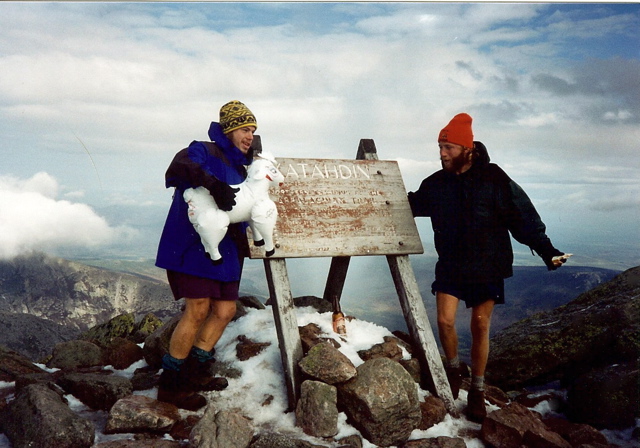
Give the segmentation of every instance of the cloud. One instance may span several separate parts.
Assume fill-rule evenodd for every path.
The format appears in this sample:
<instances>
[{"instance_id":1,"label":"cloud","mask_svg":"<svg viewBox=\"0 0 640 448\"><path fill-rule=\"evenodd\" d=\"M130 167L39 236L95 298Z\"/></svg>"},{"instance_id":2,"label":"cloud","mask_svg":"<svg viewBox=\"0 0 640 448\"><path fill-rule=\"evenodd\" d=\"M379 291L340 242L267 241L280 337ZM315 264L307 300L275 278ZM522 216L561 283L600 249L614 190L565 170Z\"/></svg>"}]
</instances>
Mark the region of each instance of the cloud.
<instances>
[{"instance_id":1,"label":"cloud","mask_svg":"<svg viewBox=\"0 0 640 448\"><path fill-rule=\"evenodd\" d=\"M162 203L163 214L171 192L163 188L164 171L175 153L193 140L206 139L209 122L216 119L220 105L231 99L243 100L257 116L264 147L280 157L354 158L360 138L373 138L381 159L398 160L407 189L416 189L421 180L439 168L436 138L440 129L458 112L467 111L474 117L474 135L488 146L491 157L540 201L590 210L606 205L606 196L618 198L620 176L610 170L622 164L631 171L640 169L637 146L639 140L640 96L636 75L640 70L637 51L638 6L395 2L365 3L246 3L240 2L114 3L0 2L0 134L3 141L1 173L25 179L42 170L65 182L62 189L54 181L37 193L59 208L89 204L102 214L130 203L144 206L143 217L154 204ZM108 221L141 227L129 213ZM638 181L625 172L625 190L637 192ZM589 187L572 186L567 195L558 185L581 182ZM590 176L589 166L603 167L602 174ZM585 228L591 225L593 213L586 214Z\"/></svg>"},{"instance_id":2,"label":"cloud","mask_svg":"<svg viewBox=\"0 0 640 448\"><path fill-rule=\"evenodd\" d=\"M40 172L28 179L20 179L4 176L0 178L0 259L12 258L23 253L35 250L39 251L73 247L95 247L107 244L120 237L125 238L131 233L131 229L110 227L104 218L100 217L88 205L55 199L59 189L57 181L47 173Z\"/></svg>"}]
</instances>

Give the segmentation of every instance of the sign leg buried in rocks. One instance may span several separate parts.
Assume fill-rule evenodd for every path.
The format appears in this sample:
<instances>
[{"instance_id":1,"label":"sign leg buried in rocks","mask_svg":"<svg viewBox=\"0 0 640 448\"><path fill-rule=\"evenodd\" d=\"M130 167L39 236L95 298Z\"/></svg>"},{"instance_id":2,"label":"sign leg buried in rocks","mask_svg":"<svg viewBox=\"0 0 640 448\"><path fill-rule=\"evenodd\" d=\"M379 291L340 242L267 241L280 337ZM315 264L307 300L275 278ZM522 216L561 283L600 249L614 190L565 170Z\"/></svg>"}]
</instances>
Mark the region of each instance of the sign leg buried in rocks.
<instances>
[{"instance_id":1,"label":"sign leg buried in rocks","mask_svg":"<svg viewBox=\"0 0 640 448\"><path fill-rule=\"evenodd\" d=\"M332 261L324 293L325 300L341 296L350 258L354 256L386 255L407 325L415 346L419 351L419 358L424 372L429 372L436 395L442 399L449 413L457 417L458 413L408 256L424 252L407 198L406 191L397 162L378 160L373 140L363 139L360 143L356 160L276 158L279 170L284 174L285 182L278 188L272 188L268 194L278 207L278 219L275 230L275 254L268 258L259 248L251 247L251 258L263 259L271 297L285 375L290 409L295 409L300 389L298 364L303 355L285 262L285 258L331 257Z\"/></svg>"}]
</instances>

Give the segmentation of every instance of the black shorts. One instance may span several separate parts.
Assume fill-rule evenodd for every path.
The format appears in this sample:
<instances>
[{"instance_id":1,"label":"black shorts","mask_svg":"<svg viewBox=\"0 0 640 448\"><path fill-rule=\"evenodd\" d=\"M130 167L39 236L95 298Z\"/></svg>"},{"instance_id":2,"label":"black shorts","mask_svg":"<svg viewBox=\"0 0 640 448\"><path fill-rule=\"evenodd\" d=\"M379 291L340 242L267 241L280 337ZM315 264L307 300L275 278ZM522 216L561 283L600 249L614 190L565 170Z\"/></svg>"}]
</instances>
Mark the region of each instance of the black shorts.
<instances>
[{"instance_id":1,"label":"black shorts","mask_svg":"<svg viewBox=\"0 0 640 448\"><path fill-rule=\"evenodd\" d=\"M174 271L167 270L168 281L175 300L179 300L182 298L210 298L216 300L238 300L239 296L239 281L227 282L220 281L191 275Z\"/></svg>"},{"instance_id":2,"label":"black shorts","mask_svg":"<svg viewBox=\"0 0 640 448\"><path fill-rule=\"evenodd\" d=\"M451 295L465 302L467 308L471 308L479 305L489 300L494 300L495 304L505 304L504 293L504 280L494 282L484 283L457 283L441 282L436 280L432 285L432 294L439 292Z\"/></svg>"}]
</instances>

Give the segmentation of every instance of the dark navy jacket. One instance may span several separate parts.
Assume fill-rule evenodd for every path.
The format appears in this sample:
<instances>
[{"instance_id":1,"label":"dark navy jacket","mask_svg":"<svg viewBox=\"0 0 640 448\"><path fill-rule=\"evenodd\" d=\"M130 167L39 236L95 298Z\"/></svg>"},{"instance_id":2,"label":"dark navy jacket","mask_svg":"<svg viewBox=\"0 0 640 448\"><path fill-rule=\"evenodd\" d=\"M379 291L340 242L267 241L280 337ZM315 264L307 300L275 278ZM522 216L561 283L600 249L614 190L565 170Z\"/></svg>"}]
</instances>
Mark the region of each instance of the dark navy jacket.
<instances>
[{"instance_id":1,"label":"dark navy jacket","mask_svg":"<svg viewBox=\"0 0 640 448\"><path fill-rule=\"evenodd\" d=\"M250 165L252 158L243 154L223 133L218 123L212 123L208 134L214 143L194 141L175 156L166 173L166 188L174 187L175 191L160 241L156 261L157 267L221 281L240 281L242 263L245 225L232 225L219 246L224 262L218 265L213 264L206 253L199 236L188 219L187 205L183 198L184 189L207 185L216 179L230 185L242 183L246 176L245 165Z\"/></svg>"},{"instance_id":2,"label":"dark navy jacket","mask_svg":"<svg viewBox=\"0 0 640 448\"><path fill-rule=\"evenodd\" d=\"M545 232L546 228L526 193L497 165L490 163L486 148L479 142L475 142L478 156L469 170L459 175L442 170L438 171L424 180L417 191L407 194L414 216L430 216L432 223L435 246L439 258L436 267L436 280L447 282L478 283L497 281L512 276L513 253L509 233L519 242L530 247L543 257L548 256L555 250Z\"/></svg>"}]
</instances>

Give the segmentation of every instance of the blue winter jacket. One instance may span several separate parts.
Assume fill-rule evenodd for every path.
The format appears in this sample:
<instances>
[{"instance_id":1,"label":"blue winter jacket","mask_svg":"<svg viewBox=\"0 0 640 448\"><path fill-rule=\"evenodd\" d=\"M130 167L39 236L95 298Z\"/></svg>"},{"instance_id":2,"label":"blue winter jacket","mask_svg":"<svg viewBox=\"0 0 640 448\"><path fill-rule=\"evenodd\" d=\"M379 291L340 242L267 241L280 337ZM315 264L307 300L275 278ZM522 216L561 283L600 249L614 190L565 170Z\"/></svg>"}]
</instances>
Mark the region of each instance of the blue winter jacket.
<instances>
[{"instance_id":1,"label":"blue winter jacket","mask_svg":"<svg viewBox=\"0 0 640 448\"><path fill-rule=\"evenodd\" d=\"M199 236L190 222L187 213L188 207L183 198L184 189L210 185L218 180L231 185L241 183L246 177L245 165L249 165L252 160L251 156L243 154L223 133L219 123L212 122L209 131L210 142L194 141L175 156L168 169L165 178L167 188L174 187L175 191L158 247L156 266L166 269L206 278L227 282L240 280L242 266L243 248L246 243L245 231L247 224L231 225L227 234L218 246L223 258L222 264L214 265L206 253Z\"/></svg>"}]
</instances>

